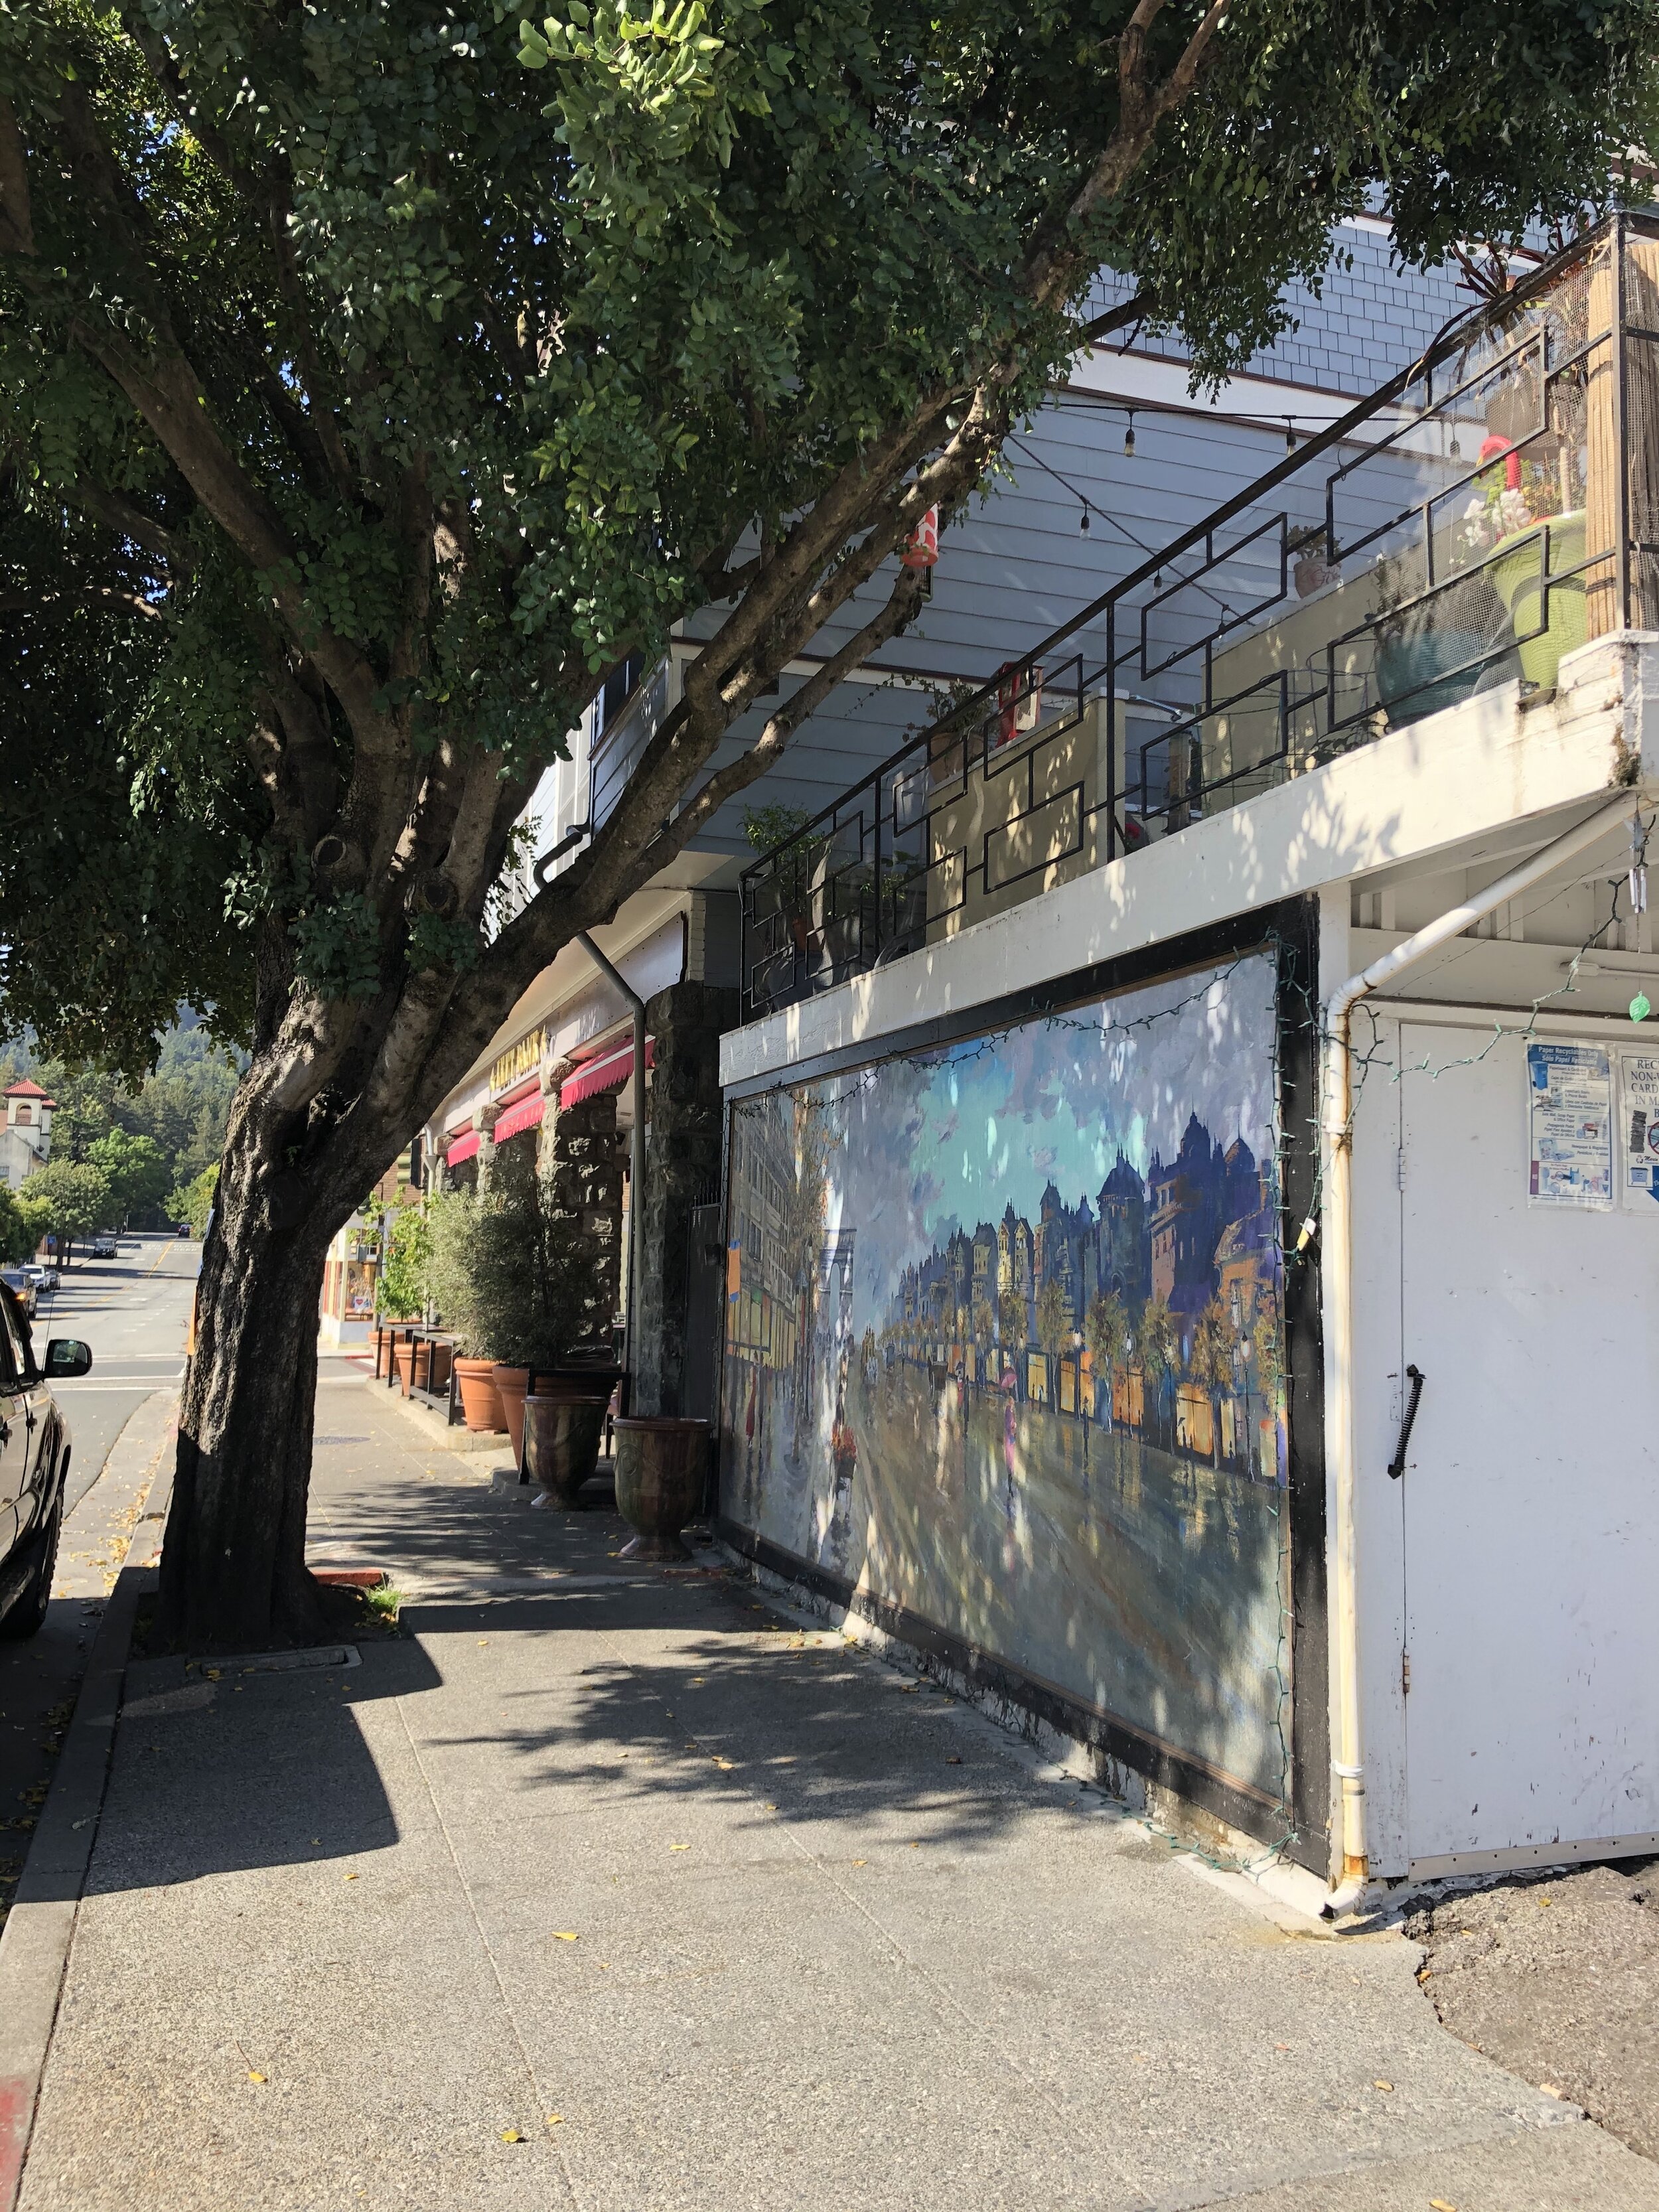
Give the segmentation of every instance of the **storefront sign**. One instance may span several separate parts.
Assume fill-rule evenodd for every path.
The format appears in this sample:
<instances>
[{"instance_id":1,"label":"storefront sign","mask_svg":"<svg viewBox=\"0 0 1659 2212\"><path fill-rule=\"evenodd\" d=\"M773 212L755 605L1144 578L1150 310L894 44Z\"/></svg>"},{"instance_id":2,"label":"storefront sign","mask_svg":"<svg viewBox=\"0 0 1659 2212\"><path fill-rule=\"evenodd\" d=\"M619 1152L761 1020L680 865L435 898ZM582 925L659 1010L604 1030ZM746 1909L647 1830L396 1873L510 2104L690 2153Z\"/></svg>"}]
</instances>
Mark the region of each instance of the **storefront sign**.
<instances>
[{"instance_id":1,"label":"storefront sign","mask_svg":"<svg viewBox=\"0 0 1659 2212\"><path fill-rule=\"evenodd\" d=\"M1531 1042L1528 1047L1529 1128L1529 1203L1606 1211L1613 1206L1612 1073L1609 1051L1598 1046Z\"/></svg>"},{"instance_id":2,"label":"storefront sign","mask_svg":"<svg viewBox=\"0 0 1659 2212\"><path fill-rule=\"evenodd\" d=\"M545 1052L546 1038L544 1024L538 1024L533 1030L497 1057L492 1066L489 1088L492 1097L506 1090L538 1069Z\"/></svg>"}]
</instances>

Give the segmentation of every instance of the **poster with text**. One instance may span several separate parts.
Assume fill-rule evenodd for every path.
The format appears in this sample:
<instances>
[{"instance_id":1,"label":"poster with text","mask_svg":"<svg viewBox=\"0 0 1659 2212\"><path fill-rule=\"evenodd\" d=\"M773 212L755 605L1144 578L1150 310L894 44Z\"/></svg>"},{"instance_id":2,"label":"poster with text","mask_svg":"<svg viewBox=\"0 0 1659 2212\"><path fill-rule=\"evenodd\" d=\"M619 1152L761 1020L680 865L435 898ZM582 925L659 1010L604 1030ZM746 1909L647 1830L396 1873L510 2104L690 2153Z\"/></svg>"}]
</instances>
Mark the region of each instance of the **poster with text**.
<instances>
[{"instance_id":1,"label":"poster with text","mask_svg":"<svg viewBox=\"0 0 1659 2212\"><path fill-rule=\"evenodd\" d=\"M767 1544L913 1614L1268 1804L1283 1801L1289 1732L1288 1558L1274 960L1263 954L950 1046L735 1102L731 1109L726 1316L721 1419L721 1512Z\"/></svg>"},{"instance_id":2,"label":"poster with text","mask_svg":"<svg viewBox=\"0 0 1659 2212\"><path fill-rule=\"evenodd\" d=\"M1619 1121L1617 1133L1621 1201L1628 1208L1646 1212L1659 1219L1659 1053L1626 1052L1620 1055L1620 1086Z\"/></svg>"},{"instance_id":3,"label":"poster with text","mask_svg":"<svg viewBox=\"0 0 1659 2212\"><path fill-rule=\"evenodd\" d=\"M1611 1060L1608 1049L1596 1045L1532 1042L1527 1048L1529 1145L1529 1202L1534 1205L1606 1211L1613 1206L1613 1109Z\"/></svg>"}]
</instances>

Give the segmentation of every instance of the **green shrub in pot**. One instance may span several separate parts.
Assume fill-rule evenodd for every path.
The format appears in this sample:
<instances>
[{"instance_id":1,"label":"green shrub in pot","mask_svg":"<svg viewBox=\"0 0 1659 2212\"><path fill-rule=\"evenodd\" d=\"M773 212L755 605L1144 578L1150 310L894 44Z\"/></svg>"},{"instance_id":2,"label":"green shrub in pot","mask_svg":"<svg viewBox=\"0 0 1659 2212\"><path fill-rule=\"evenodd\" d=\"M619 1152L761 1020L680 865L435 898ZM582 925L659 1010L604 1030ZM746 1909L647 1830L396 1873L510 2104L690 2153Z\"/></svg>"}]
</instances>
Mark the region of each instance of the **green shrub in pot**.
<instances>
[{"instance_id":1,"label":"green shrub in pot","mask_svg":"<svg viewBox=\"0 0 1659 2212\"><path fill-rule=\"evenodd\" d=\"M503 1148L485 1191L447 1194L431 1201L428 1279L434 1299L463 1355L543 1371L559 1366L581 1336L600 1291L599 1269L590 1246L553 1207L550 1189L529 1158L519 1159L517 1146Z\"/></svg>"}]
</instances>

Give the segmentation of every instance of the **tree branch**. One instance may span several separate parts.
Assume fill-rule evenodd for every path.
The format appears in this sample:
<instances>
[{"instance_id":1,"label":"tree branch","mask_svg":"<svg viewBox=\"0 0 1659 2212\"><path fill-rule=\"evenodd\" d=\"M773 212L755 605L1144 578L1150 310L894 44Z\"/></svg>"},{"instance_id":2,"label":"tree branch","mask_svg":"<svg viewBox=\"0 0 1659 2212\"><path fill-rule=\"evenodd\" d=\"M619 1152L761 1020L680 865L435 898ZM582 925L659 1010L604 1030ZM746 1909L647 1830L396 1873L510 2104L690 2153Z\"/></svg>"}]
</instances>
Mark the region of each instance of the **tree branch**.
<instances>
[{"instance_id":1,"label":"tree branch","mask_svg":"<svg viewBox=\"0 0 1659 2212\"><path fill-rule=\"evenodd\" d=\"M0 613L46 612L78 607L135 614L155 622L166 622L171 619L167 610L131 590L112 586L83 585L70 593L44 592L0 587Z\"/></svg>"},{"instance_id":2,"label":"tree branch","mask_svg":"<svg viewBox=\"0 0 1659 2212\"><path fill-rule=\"evenodd\" d=\"M26 152L11 102L0 96L0 252L33 256L34 250Z\"/></svg>"},{"instance_id":3,"label":"tree branch","mask_svg":"<svg viewBox=\"0 0 1659 2212\"><path fill-rule=\"evenodd\" d=\"M149 551L169 566L187 574L195 566L191 549L176 532L158 523L125 500L82 477L77 478L71 495L76 505L119 536Z\"/></svg>"},{"instance_id":4,"label":"tree branch","mask_svg":"<svg viewBox=\"0 0 1659 2212\"><path fill-rule=\"evenodd\" d=\"M642 883L672 860L728 800L775 767L799 726L811 715L850 672L859 667L875 650L901 631L915 617L921 603L923 583L921 571L901 570L882 608L815 671L772 715L750 750L709 777L672 821L665 824L643 851L637 864Z\"/></svg>"}]
</instances>

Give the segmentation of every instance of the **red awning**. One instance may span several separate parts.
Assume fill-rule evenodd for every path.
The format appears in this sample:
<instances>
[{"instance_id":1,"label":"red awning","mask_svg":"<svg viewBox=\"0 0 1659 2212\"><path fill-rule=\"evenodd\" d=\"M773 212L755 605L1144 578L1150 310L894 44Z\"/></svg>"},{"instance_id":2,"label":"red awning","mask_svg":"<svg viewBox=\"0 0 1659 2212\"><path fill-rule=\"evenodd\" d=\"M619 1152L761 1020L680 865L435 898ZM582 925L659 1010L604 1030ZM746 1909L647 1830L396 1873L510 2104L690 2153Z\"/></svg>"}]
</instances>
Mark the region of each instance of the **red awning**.
<instances>
[{"instance_id":1,"label":"red awning","mask_svg":"<svg viewBox=\"0 0 1659 2212\"><path fill-rule=\"evenodd\" d=\"M562 1108L568 1108L586 1099L623 1086L633 1074L634 1055L631 1038L600 1054L582 1066L560 1088L559 1101ZM654 1066L654 1039L646 1038L646 1068Z\"/></svg>"},{"instance_id":2,"label":"red awning","mask_svg":"<svg viewBox=\"0 0 1659 2212\"><path fill-rule=\"evenodd\" d=\"M479 1150L480 1139L477 1130L471 1130L451 1141L445 1155L447 1167L453 1168L474 1157Z\"/></svg>"},{"instance_id":3,"label":"red awning","mask_svg":"<svg viewBox=\"0 0 1659 2212\"><path fill-rule=\"evenodd\" d=\"M538 1124L543 1119L544 1099L538 1090L520 1099L500 1113L494 1129L494 1141L498 1146L515 1135Z\"/></svg>"}]
</instances>

